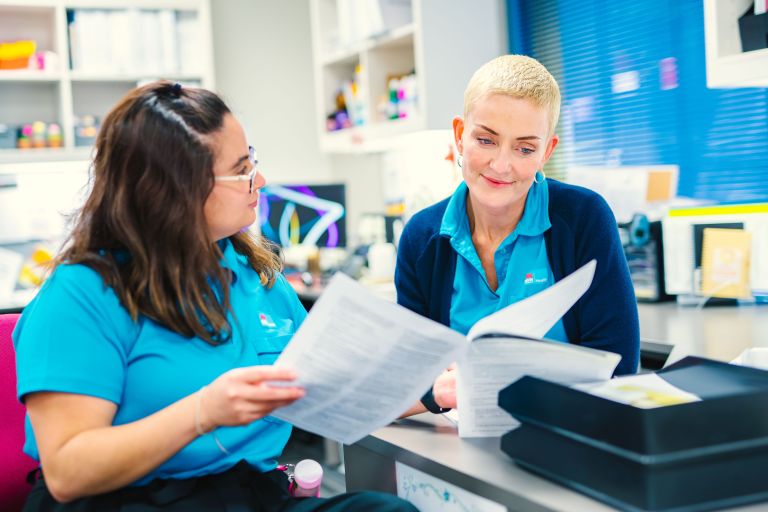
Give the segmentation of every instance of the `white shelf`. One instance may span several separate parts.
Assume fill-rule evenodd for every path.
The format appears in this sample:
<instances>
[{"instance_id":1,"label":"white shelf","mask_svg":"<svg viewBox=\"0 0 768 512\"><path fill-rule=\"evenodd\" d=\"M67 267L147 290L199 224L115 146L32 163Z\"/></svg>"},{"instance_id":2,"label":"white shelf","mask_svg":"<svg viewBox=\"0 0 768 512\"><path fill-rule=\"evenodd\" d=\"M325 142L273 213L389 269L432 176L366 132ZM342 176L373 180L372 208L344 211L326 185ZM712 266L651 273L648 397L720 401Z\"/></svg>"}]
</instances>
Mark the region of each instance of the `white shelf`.
<instances>
[{"instance_id":1,"label":"white shelf","mask_svg":"<svg viewBox=\"0 0 768 512\"><path fill-rule=\"evenodd\" d=\"M36 40L38 51L50 51L58 55L58 71L0 70L0 123L15 126L39 120L49 123L55 122L61 126L64 148L17 150L0 150L0 163L80 160L89 158L90 148L76 147L75 132L76 117L88 115L103 118L116 102L139 82L161 78L187 83L195 83L209 89L214 89L214 79L210 0L0 0L0 32L4 40ZM67 69L70 62L70 29L68 12L80 9L98 9L108 22L116 23L117 10L130 12L121 20L122 39L103 37L95 29L89 32L90 37L81 36L89 29L82 27L104 28L94 21L94 13L90 12L90 26L83 21L77 26L81 32L78 39L80 48L100 49L102 44L119 49L105 57L98 52L98 59L80 60L81 65L92 65L86 69ZM177 71L168 73L141 72L135 73L100 71L95 68L136 69L148 62L145 52L127 43L121 46L115 41L146 40L145 33L155 34L154 25L146 22L148 15L151 22L156 17L157 28L168 27L179 33L169 35L170 31L161 31L165 42L177 40L171 53L151 54L155 59L174 58L149 67L173 67L194 72ZM199 47L181 44L182 31L185 38L199 43ZM146 13L147 11L173 10L172 17L165 12ZM86 20L85 14L74 19ZM153 44L148 48L159 48Z\"/></svg>"},{"instance_id":2,"label":"white shelf","mask_svg":"<svg viewBox=\"0 0 768 512\"><path fill-rule=\"evenodd\" d=\"M62 78L62 74L58 72L41 71L22 69L20 70L0 70L0 82L59 82Z\"/></svg>"},{"instance_id":3,"label":"white shelf","mask_svg":"<svg viewBox=\"0 0 768 512\"><path fill-rule=\"evenodd\" d=\"M98 9L163 9L186 10L197 10L206 7L208 0L60 0L55 3L62 4L67 8L72 9L78 9L82 8L87 9L93 8Z\"/></svg>"},{"instance_id":4,"label":"white shelf","mask_svg":"<svg viewBox=\"0 0 768 512\"><path fill-rule=\"evenodd\" d=\"M393 137L410 133L424 129L423 118L415 117L410 119L403 119L384 121L326 133L322 140L321 150L332 153L363 153L384 151L389 148L389 143Z\"/></svg>"},{"instance_id":5,"label":"white shelf","mask_svg":"<svg viewBox=\"0 0 768 512\"><path fill-rule=\"evenodd\" d=\"M354 48L342 49L334 52L323 57L322 66L328 66L352 64L359 61L361 48L359 46Z\"/></svg>"},{"instance_id":6,"label":"white shelf","mask_svg":"<svg viewBox=\"0 0 768 512\"><path fill-rule=\"evenodd\" d=\"M322 65L327 66L352 63L359 60L361 52L369 51L373 49L380 48L401 47L412 43L414 32L414 24L410 24L396 28L373 37L365 39L347 47L336 50L322 57L323 60Z\"/></svg>"},{"instance_id":7,"label":"white shelf","mask_svg":"<svg viewBox=\"0 0 768 512\"><path fill-rule=\"evenodd\" d=\"M389 31L376 36L368 40L367 49L376 48L399 47L411 40L415 32L415 25L412 23L410 24L395 28Z\"/></svg>"},{"instance_id":8,"label":"white shelf","mask_svg":"<svg viewBox=\"0 0 768 512\"><path fill-rule=\"evenodd\" d=\"M18 0L0 0L0 8L8 8L16 11L33 9L46 8L53 9L61 4L61 0L28 0L22 3Z\"/></svg>"},{"instance_id":9,"label":"white shelf","mask_svg":"<svg viewBox=\"0 0 768 512\"><path fill-rule=\"evenodd\" d=\"M753 0L704 0L704 10L707 86L713 88L768 87L768 49L746 52L742 51L738 20L754 4Z\"/></svg>"},{"instance_id":10,"label":"white shelf","mask_svg":"<svg viewBox=\"0 0 768 512\"><path fill-rule=\"evenodd\" d=\"M91 147L79 147L71 149L63 148L11 149L0 149L0 164L58 161L69 161L90 160L92 149Z\"/></svg>"},{"instance_id":11,"label":"white shelf","mask_svg":"<svg viewBox=\"0 0 768 512\"><path fill-rule=\"evenodd\" d=\"M146 80L166 79L184 82L202 82L206 79L201 75L187 75L182 73L124 74L97 73L77 71L70 71L69 75L72 82L91 82L114 83L135 83Z\"/></svg>"},{"instance_id":12,"label":"white shelf","mask_svg":"<svg viewBox=\"0 0 768 512\"><path fill-rule=\"evenodd\" d=\"M396 136L421 130L450 128L453 116L461 113L464 88L475 69L492 58L507 52L505 1L501 0L487 0L483 2L445 2L441 0L410 0L410 16L404 16L402 11L388 17L386 12L391 3L385 0L381 2L385 29L356 40L342 42L348 28L371 26L364 20L351 17L338 9L353 6L348 0L310 0L315 74L317 129L321 150L331 153L354 153L387 150ZM361 70L358 83L366 124L338 131L327 132L325 118L335 110L335 98L344 81L352 80L359 64ZM392 121L381 118L379 106L388 96L388 82L393 77L408 75L414 72L416 76L416 102L409 111L411 117ZM355 3L353 9L359 9L359 4Z\"/></svg>"}]
</instances>

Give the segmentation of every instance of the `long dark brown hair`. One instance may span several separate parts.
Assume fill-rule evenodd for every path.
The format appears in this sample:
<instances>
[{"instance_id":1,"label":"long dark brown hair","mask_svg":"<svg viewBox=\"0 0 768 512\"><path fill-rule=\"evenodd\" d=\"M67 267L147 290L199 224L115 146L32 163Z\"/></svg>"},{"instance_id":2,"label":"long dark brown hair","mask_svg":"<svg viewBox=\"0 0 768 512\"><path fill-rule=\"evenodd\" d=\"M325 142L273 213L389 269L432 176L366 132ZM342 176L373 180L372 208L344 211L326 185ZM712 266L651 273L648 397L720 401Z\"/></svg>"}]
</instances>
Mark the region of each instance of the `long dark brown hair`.
<instances>
[{"instance_id":1,"label":"long dark brown hair","mask_svg":"<svg viewBox=\"0 0 768 512\"><path fill-rule=\"evenodd\" d=\"M222 128L224 117L231 112L218 95L203 89L182 87L162 80L132 90L107 114L97 138L91 180L92 189L84 205L75 218L74 228L55 265L80 263L94 269L115 292L134 320L141 314L184 336L197 336L214 345L229 340L232 330L226 317L230 310L229 285L231 276L220 264L222 252L209 233L204 213L204 205L214 186L214 150L210 137ZM245 255L265 286L272 287L282 263L264 239L244 232L229 237L236 251Z\"/></svg>"}]
</instances>

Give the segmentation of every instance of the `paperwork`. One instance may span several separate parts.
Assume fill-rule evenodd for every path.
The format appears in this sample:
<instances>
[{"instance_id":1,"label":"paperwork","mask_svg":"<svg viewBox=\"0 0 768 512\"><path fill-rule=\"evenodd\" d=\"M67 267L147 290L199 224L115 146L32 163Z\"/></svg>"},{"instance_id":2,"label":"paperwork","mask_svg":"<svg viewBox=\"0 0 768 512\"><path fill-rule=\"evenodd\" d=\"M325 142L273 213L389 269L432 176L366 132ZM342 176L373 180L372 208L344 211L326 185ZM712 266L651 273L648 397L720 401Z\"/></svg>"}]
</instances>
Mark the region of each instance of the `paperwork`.
<instances>
[{"instance_id":1,"label":"paperwork","mask_svg":"<svg viewBox=\"0 0 768 512\"><path fill-rule=\"evenodd\" d=\"M542 338L549 330L589 288L593 279L597 261L592 260L579 269L559 281L553 285L530 297L506 307L478 321L468 332L467 337L470 341L489 335L505 334L533 338Z\"/></svg>"},{"instance_id":2,"label":"paperwork","mask_svg":"<svg viewBox=\"0 0 768 512\"><path fill-rule=\"evenodd\" d=\"M564 384L609 380L620 360L620 355L569 344L540 339L571 307L589 289L597 262L593 260L552 286L524 300L509 306L477 322L466 336L471 343L463 357L458 360L457 381L457 403L459 414L459 436L464 437L478 437L499 436L518 426L519 422L498 406L498 392L525 374Z\"/></svg>"},{"instance_id":3,"label":"paperwork","mask_svg":"<svg viewBox=\"0 0 768 512\"><path fill-rule=\"evenodd\" d=\"M631 405L640 408L653 408L693 402L702 400L697 395L684 391L671 384L658 375L650 373L649 374L626 376L599 383L573 385L574 388L604 398L614 401Z\"/></svg>"},{"instance_id":4,"label":"paperwork","mask_svg":"<svg viewBox=\"0 0 768 512\"><path fill-rule=\"evenodd\" d=\"M362 286L342 273L337 273L274 365L294 368L299 376L296 383L306 389L306 396L289 406L276 410L273 415L303 429L340 442L351 444L373 431L389 423L415 404L441 371L451 363L466 346L466 340L461 334L398 305L374 296Z\"/></svg>"},{"instance_id":5,"label":"paperwork","mask_svg":"<svg viewBox=\"0 0 768 512\"><path fill-rule=\"evenodd\" d=\"M566 384L609 379L620 359L618 355L561 343L530 339L541 337L583 294L591 284L596 264L594 260L549 288L483 319L474 326L467 337L453 330L395 304L374 296L362 286L343 274L336 274L275 365L293 368L299 376L296 383L306 389L306 396L287 407L276 410L273 415L305 430L348 444L391 422L415 403L434 380L451 362L458 361L458 407L461 412L458 432L463 436L490 436L503 434L517 423L496 405L499 391L526 373Z\"/></svg>"}]
</instances>

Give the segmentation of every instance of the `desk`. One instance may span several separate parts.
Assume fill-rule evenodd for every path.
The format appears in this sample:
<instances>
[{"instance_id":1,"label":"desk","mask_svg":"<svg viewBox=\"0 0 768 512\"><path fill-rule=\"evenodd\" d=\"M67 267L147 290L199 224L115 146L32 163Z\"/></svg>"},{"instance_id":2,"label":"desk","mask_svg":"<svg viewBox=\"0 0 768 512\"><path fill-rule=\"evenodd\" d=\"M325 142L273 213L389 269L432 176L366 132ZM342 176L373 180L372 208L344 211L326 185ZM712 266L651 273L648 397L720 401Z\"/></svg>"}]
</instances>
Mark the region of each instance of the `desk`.
<instances>
[{"instance_id":1,"label":"desk","mask_svg":"<svg viewBox=\"0 0 768 512\"><path fill-rule=\"evenodd\" d=\"M499 438L460 439L457 430L448 420L439 415L421 414L395 423L376 432L353 445L344 447L347 492L365 489L377 490L396 494L394 461L400 462L464 489L505 505L511 511L581 510L595 512L613 510L589 497L575 493L520 468L499 449Z\"/></svg>"},{"instance_id":2,"label":"desk","mask_svg":"<svg viewBox=\"0 0 768 512\"><path fill-rule=\"evenodd\" d=\"M768 306L714 306L701 309L679 306L673 302L656 304L640 304L638 308L640 322L641 338L647 342L673 345L669 361L676 361L688 355L697 355L723 361L731 361L745 349L753 347L768 347Z\"/></svg>"},{"instance_id":3,"label":"desk","mask_svg":"<svg viewBox=\"0 0 768 512\"><path fill-rule=\"evenodd\" d=\"M422 414L392 424L375 432L352 446L344 446L347 491L370 489L396 493L394 463L398 461L468 491L505 505L511 511L608 511L614 509L600 502L531 473L515 465L499 448L500 438L460 439L453 423L440 416ZM674 303L639 305L641 333L646 345L670 346L667 342L675 344L669 358L676 360L688 355L701 355L715 359L730 360L747 348L755 346L768 346L768 308L759 306L749 307L711 307L700 310L678 306ZM747 512L766 511L768 504L762 503L729 510Z\"/></svg>"},{"instance_id":4,"label":"desk","mask_svg":"<svg viewBox=\"0 0 768 512\"><path fill-rule=\"evenodd\" d=\"M0 314L15 313L20 313L23 309L35 296L38 290L36 289L29 289L25 290L17 290L8 298L6 300L0 301Z\"/></svg>"},{"instance_id":5,"label":"desk","mask_svg":"<svg viewBox=\"0 0 768 512\"><path fill-rule=\"evenodd\" d=\"M540 477L519 467L499 449L500 438L460 439L457 430L448 420L439 415L421 414L395 423L379 430L355 444L344 448L347 492L365 489L396 493L394 462L398 461L461 488L506 506L510 512L540 511L597 512L612 511L616 509ZM766 511L766 503L728 509L743 512Z\"/></svg>"}]
</instances>

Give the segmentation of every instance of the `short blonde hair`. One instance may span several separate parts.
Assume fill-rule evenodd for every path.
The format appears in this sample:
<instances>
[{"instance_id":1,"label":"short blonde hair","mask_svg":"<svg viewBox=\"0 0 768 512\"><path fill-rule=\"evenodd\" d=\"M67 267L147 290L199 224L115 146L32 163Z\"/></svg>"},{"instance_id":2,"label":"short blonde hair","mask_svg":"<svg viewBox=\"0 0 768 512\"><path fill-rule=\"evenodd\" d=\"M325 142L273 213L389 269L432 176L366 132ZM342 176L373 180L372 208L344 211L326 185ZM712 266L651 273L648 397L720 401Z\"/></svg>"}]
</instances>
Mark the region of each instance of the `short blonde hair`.
<instances>
[{"instance_id":1,"label":"short blonde hair","mask_svg":"<svg viewBox=\"0 0 768 512\"><path fill-rule=\"evenodd\" d=\"M464 94L464 117L466 118L477 101L492 94L501 94L530 100L536 105L547 110L549 115L550 134L554 133L559 117L561 98L559 87L555 79L543 65L535 59L522 55L503 55L488 62L479 68L473 75L469 82Z\"/></svg>"}]
</instances>

